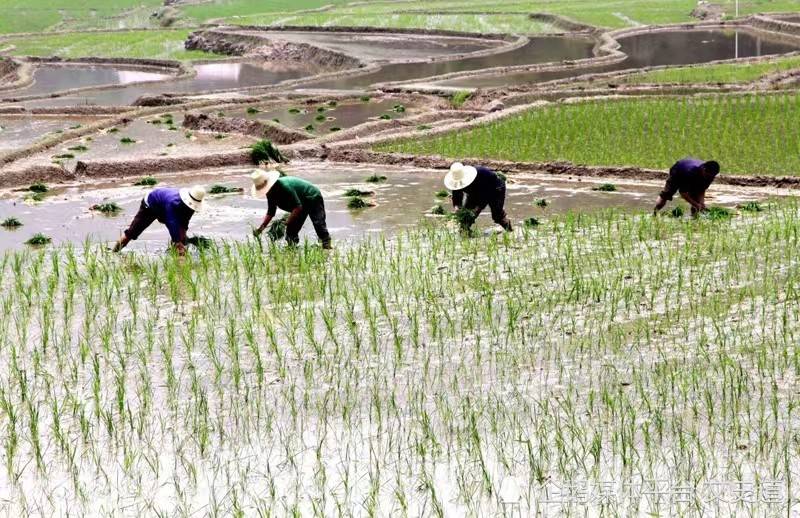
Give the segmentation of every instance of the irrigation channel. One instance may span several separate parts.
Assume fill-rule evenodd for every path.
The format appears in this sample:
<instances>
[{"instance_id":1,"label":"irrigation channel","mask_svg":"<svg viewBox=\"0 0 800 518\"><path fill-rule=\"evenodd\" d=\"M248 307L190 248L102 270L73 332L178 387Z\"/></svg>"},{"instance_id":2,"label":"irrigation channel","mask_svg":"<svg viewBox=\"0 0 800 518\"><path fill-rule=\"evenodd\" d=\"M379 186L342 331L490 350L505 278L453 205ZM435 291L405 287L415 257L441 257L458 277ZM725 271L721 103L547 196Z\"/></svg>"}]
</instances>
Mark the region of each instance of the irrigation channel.
<instances>
[{"instance_id":1,"label":"irrigation channel","mask_svg":"<svg viewBox=\"0 0 800 518\"><path fill-rule=\"evenodd\" d=\"M0 205L0 216L12 215L25 220L24 231L0 233L0 248L18 247L34 230L52 235L56 242L83 239L87 234L104 241L115 238L136 206L142 190L124 186L144 175L166 176L163 182L182 185L193 182L246 184L241 175L249 161L246 149L264 135L276 142L294 159L289 171L318 183L326 194L334 237L348 241L363 232L389 232L437 219L426 215L439 202L433 194L440 189L442 171L359 163L330 167L320 160L331 151L366 150L372 144L415 135L459 131L518 112L536 99L505 97L504 88L538 91L537 83L574 76L783 54L800 49L800 39L794 34L760 30L739 22L724 26L711 24L622 31L608 34L587 30L552 36L433 34L396 31L312 30L271 30L225 27L205 29L190 36L186 47L232 54L229 58L186 64L140 60L76 61L37 58L24 64L32 71L27 85L0 93L0 186L14 189L40 180L54 188L42 203L24 204L20 193L7 194ZM624 188L614 194L591 191L596 179L582 180L580 170L558 178L512 174L508 206L515 221L557 213L612 207L640 210L650 207L660 180L639 184L636 176L614 180ZM236 194L211 200L212 210L194 221L198 231L213 237L244 238L265 207ZM344 190L358 187L369 174L387 171L388 181L373 188L376 207L354 212L345 207ZM730 205L776 193L725 187L718 192L719 203ZM121 205L125 214L108 220L87 209L106 198ZM452 105L449 97L454 90L478 88L481 95L463 106ZM136 245L145 248L163 245L156 230ZM547 210L534 206L533 198L548 199ZM420 85L434 89L429 93L415 93Z\"/></svg>"}]
</instances>

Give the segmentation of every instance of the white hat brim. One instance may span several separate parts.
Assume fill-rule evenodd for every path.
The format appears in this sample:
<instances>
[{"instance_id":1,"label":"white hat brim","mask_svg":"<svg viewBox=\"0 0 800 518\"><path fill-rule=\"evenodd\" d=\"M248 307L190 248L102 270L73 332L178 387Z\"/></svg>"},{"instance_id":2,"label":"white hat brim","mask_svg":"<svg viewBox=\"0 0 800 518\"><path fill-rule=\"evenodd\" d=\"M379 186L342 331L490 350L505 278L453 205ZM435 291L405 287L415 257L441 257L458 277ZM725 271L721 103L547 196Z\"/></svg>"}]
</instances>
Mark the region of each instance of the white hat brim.
<instances>
[{"instance_id":1,"label":"white hat brim","mask_svg":"<svg viewBox=\"0 0 800 518\"><path fill-rule=\"evenodd\" d=\"M253 197L258 198L264 198L275 184L280 178L280 173L276 171L274 172L269 172L266 179L267 181L265 185L258 190L254 184L251 188L251 193Z\"/></svg>"},{"instance_id":2,"label":"white hat brim","mask_svg":"<svg viewBox=\"0 0 800 518\"><path fill-rule=\"evenodd\" d=\"M473 167L467 165L464 169L464 176L459 180L454 179L454 171L449 171L444 179L445 186L450 190L460 190L466 188L474 182L477 176L477 170Z\"/></svg>"},{"instance_id":3,"label":"white hat brim","mask_svg":"<svg viewBox=\"0 0 800 518\"><path fill-rule=\"evenodd\" d=\"M179 192L182 202L195 212L201 212L204 206L204 200L198 201L191 197L190 190L186 188L182 188Z\"/></svg>"}]
</instances>

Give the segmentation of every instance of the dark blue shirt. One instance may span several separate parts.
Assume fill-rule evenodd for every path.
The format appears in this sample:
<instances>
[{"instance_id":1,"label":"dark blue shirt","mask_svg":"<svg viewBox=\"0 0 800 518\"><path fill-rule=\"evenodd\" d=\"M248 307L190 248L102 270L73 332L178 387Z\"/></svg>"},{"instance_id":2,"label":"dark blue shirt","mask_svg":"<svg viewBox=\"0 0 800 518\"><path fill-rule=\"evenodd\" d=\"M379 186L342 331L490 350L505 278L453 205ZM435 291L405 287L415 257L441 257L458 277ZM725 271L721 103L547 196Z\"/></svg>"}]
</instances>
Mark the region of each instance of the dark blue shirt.
<instances>
[{"instance_id":1,"label":"dark blue shirt","mask_svg":"<svg viewBox=\"0 0 800 518\"><path fill-rule=\"evenodd\" d=\"M476 169L478 174L474 182L463 189L452 191L453 206L458 207L463 206L463 199L465 193L469 199L475 201L488 202L493 199L497 192L505 186L505 182L492 170L486 167L478 166Z\"/></svg>"},{"instance_id":2,"label":"dark blue shirt","mask_svg":"<svg viewBox=\"0 0 800 518\"><path fill-rule=\"evenodd\" d=\"M185 243L187 230L191 219L194 214L193 210L183 203L180 197L180 190L172 188L156 188L147 196L146 203L149 209L153 211L158 221L167 227L173 243Z\"/></svg>"},{"instance_id":3,"label":"dark blue shirt","mask_svg":"<svg viewBox=\"0 0 800 518\"><path fill-rule=\"evenodd\" d=\"M701 160L693 158L685 158L675 163L670 170L669 176L664 189L659 196L665 200L672 200L676 192L698 194L705 193L715 178L702 174L701 169L705 162Z\"/></svg>"}]
</instances>

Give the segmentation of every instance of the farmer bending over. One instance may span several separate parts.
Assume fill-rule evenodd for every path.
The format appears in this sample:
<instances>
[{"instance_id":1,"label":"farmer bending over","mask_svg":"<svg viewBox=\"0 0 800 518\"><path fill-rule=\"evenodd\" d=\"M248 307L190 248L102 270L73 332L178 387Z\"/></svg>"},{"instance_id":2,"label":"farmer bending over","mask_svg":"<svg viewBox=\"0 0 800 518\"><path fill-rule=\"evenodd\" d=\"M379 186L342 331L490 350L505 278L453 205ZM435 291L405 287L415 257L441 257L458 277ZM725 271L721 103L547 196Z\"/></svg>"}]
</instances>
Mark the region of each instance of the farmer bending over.
<instances>
[{"instance_id":1,"label":"farmer bending over","mask_svg":"<svg viewBox=\"0 0 800 518\"><path fill-rule=\"evenodd\" d=\"M259 236L268 226L273 219L278 208L291 214L286 222L286 242L295 246L299 241L299 233L308 216L311 220L323 248L331 249L331 239L327 229L326 220L326 214L322 195L319 189L311 183L296 177L282 177L278 171L269 171L257 170L252 173L251 178L253 182L252 191L253 196L257 198L267 197L268 205L268 211L260 227L254 230L254 235Z\"/></svg>"},{"instance_id":2,"label":"farmer bending over","mask_svg":"<svg viewBox=\"0 0 800 518\"><path fill-rule=\"evenodd\" d=\"M513 230L504 208L506 189L506 183L498 174L486 167L477 167L466 166L460 163L454 163L445 177L444 184L452 193L453 206L457 210L464 208L474 213L473 223L488 204L490 208L493 221L509 232ZM466 193L466 201L463 200Z\"/></svg>"},{"instance_id":3,"label":"farmer bending over","mask_svg":"<svg viewBox=\"0 0 800 518\"><path fill-rule=\"evenodd\" d=\"M696 217L700 212L706 210L705 199L706 192L720 171L720 164L714 161L705 162L692 158L685 158L674 164L670 170L668 179L654 210L655 215L672 199L676 192L680 192L681 197L691 205L692 215Z\"/></svg>"},{"instance_id":4,"label":"farmer bending over","mask_svg":"<svg viewBox=\"0 0 800 518\"><path fill-rule=\"evenodd\" d=\"M172 244L180 255L184 255L186 246L186 235L190 221L194 213L201 210L206 192L204 188L200 186L189 188L178 189L170 188L157 188L148 193L143 199L139 209L129 227L113 248L114 253L121 251L131 240L135 240L156 220L165 225L169 232Z\"/></svg>"}]
</instances>

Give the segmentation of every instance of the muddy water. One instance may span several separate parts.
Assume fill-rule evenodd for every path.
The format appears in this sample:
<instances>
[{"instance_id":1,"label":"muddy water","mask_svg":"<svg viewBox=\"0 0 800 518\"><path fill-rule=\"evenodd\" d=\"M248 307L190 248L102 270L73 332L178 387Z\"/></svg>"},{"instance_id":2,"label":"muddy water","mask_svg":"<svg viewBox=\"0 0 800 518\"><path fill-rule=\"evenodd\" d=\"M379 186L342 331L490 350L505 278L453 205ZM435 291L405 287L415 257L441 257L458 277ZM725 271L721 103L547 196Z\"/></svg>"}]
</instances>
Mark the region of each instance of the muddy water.
<instances>
[{"instance_id":1,"label":"muddy water","mask_svg":"<svg viewBox=\"0 0 800 518\"><path fill-rule=\"evenodd\" d=\"M128 70L121 68L106 66L74 65L38 65L34 71L33 76L34 83L25 88L0 93L0 98L6 98L48 94L71 89L103 85L123 85L137 82L150 81L160 81L169 78L170 74L138 70Z\"/></svg>"},{"instance_id":2,"label":"muddy water","mask_svg":"<svg viewBox=\"0 0 800 518\"><path fill-rule=\"evenodd\" d=\"M33 117L10 118L4 118L0 117L0 153L28 146L44 137L57 131L63 131L82 123L86 121L81 119L31 118Z\"/></svg>"},{"instance_id":3,"label":"muddy water","mask_svg":"<svg viewBox=\"0 0 800 518\"><path fill-rule=\"evenodd\" d=\"M252 87L276 84L282 81L299 78L316 73L315 69L309 66L262 63L212 63L195 65L196 76L188 79L144 85L136 85L112 89L81 92L73 96L27 102L25 106L48 106L99 105L104 106L129 105L143 95L155 95L166 93L189 94L204 91Z\"/></svg>"},{"instance_id":4,"label":"muddy water","mask_svg":"<svg viewBox=\"0 0 800 518\"><path fill-rule=\"evenodd\" d=\"M533 72L459 79L436 83L442 86L471 88L500 86L541 82L576 76L588 73L605 72L654 66L694 64L720 60L788 53L797 50L800 46L775 37L761 31L745 30L687 30L681 31L647 33L618 39L622 50L629 57L618 65L547 72Z\"/></svg>"},{"instance_id":5,"label":"muddy water","mask_svg":"<svg viewBox=\"0 0 800 518\"><path fill-rule=\"evenodd\" d=\"M275 120L291 128L305 129L308 125L313 125L315 134L322 134L330 132L331 128L347 129L364 123L372 119L376 120L382 116L388 116L394 119L398 119L417 114L415 106L396 99L384 99L338 105L334 107L324 104L309 106L284 107L277 109L272 109L254 114L248 114L245 108L234 111L225 112L226 116L239 117L260 120ZM406 111L399 111L394 108L400 104ZM299 109L301 113L291 113L291 109ZM325 110L319 113L319 107ZM323 116L325 120L316 120Z\"/></svg>"},{"instance_id":6,"label":"muddy water","mask_svg":"<svg viewBox=\"0 0 800 518\"><path fill-rule=\"evenodd\" d=\"M502 42L494 40L483 40L468 38L405 34L328 33L312 32L281 32L245 31L262 37L299 43L305 43L349 55L364 61L385 61L416 60L460 54L465 54L499 46Z\"/></svg>"},{"instance_id":7,"label":"muddy water","mask_svg":"<svg viewBox=\"0 0 800 518\"><path fill-rule=\"evenodd\" d=\"M491 56L468 58L450 61L432 63L398 64L387 65L375 72L361 76L337 79L310 85L303 85L302 89L319 88L344 90L362 88L378 83L401 81L423 78L458 72L477 70L494 67L510 66L554 62L592 57L593 41L588 38L554 37L532 37L529 43L519 49Z\"/></svg>"},{"instance_id":8,"label":"muddy water","mask_svg":"<svg viewBox=\"0 0 800 518\"><path fill-rule=\"evenodd\" d=\"M435 193L442 188L443 172L437 171L368 165L338 165L326 163L296 163L285 169L288 174L300 176L318 185L324 193L329 229L336 240L356 239L377 232L393 233L419 225L423 221L444 223L442 218L425 215L431 208L440 203L449 208L450 200L436 198ZM101 241L114 241L129 223L147 189L130 186L129 180L110 183L56 189L43 203L31 205L21 202L22 193L8 193L0 199L0 220L10 216L18 217L25 225L18 231L0 230L0 250L18 248L34 233L41 232L51 236L58 243L73 242L81 244L86 237ZM513 183L509 183L506 207L512 220L517 223L530 216L547 219L548 215L576 211L590 211L610 207L619 207L632 211L649 211L660 186L618 183L619 193L605 193L592 191L597 184L528 176L513 176ZM210 196L207 209L193 218L190 234L199 234L218 239L247 240L252 227L259 224L266 210L266 202L239 195ZM162 185L183 186L199 183L223 183L233 186L248 187L247 169L214 174L162 177ZM155 223L131 248L156 251L163 249L168 238L164 227ZM356 212L347 208L344 192L351 188L376 191L371 198L378 206ZM119 217L106 217L88 211L92 205L106 200L118 203L125 210ZM715 185L713 203L734 204L747 199ZM377 185L363 182L371 174L385 175L389 180ZM479 220L480 228L495 228L486 210ZM314 240L313 228L307 222L302 234ZM550 202L546 209L538 208L534 202L542 197Z\"/></svg>"}]
</instances>

